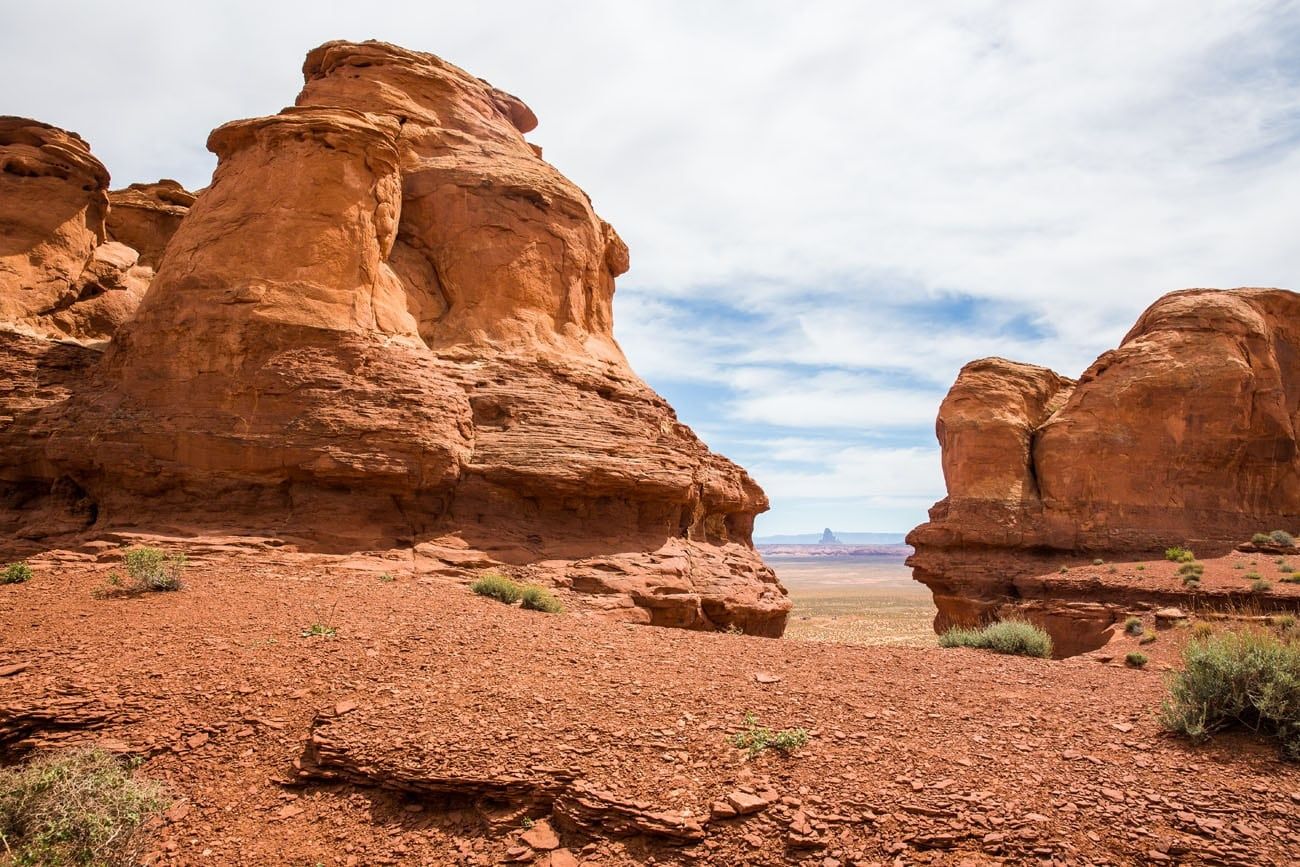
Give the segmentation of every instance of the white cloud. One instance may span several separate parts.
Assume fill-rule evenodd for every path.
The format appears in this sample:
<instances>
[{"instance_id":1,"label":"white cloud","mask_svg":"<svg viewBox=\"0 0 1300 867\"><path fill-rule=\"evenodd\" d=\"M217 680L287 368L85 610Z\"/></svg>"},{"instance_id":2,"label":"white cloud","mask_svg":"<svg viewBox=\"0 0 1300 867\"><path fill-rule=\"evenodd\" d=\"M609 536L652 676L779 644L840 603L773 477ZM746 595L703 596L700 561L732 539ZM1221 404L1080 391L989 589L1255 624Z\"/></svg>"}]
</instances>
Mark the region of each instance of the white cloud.
<instances>
[{"instance_id":1,"label":"white cloud","mask_svg":"<svg viewBox=\"0 0 1300 867\"><path fill-rule=\"evenodd\" d=\"M815 464L793 465L776 462L758 462L748 468L773 499L840 499L869 498L876 503L926 507L943 496L944 488L938 448L875 448L859 445L839 446L809 442L806 447L816 450L820 445L821 453Z\"/></svg>"}]
</instances>

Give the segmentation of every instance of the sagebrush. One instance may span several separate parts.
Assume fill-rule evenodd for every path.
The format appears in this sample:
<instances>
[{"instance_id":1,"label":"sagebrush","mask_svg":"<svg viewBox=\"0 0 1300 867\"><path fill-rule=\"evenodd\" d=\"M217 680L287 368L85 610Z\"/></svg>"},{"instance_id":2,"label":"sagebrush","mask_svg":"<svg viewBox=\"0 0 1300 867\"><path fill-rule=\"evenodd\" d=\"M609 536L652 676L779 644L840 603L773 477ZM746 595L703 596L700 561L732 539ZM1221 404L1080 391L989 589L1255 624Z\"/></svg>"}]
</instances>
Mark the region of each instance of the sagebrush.
<instances>
[{"instance_id":1,"label":"sagebrush","mask_svg":"<svg viewBox=\"0 0 1300 867\"><path fill-rule=\"evenodd\" d=\"M1037 626L1021 621L1000 621L981 628L969 628L955 627L948 630L939 637L939 645L946 648L957 647L967 647L990 650L1005 654L1050 658L1052 653L1052 641L1047 632Z\"/></svg>"},{"instance_id":2,"label":"sagebrush","mask_svg":"<svg viewBox=\"0 0 1300 867\"><path fill-rule=\"evenodd\" d=\"M1300 644L1289 643L1264 630L1225 632L1193 639L1183 650L1183 668L1170 682L1169 695L1161 707L1161 722L1168 728L1198 743L1225 729L1241 728L1276 737L1285 758L1300 762Z\"/></svg>"},{"instance_id":3,"label":"sagebrush","mask_svg":"<svg viewBox=\"0 0 1300 867\"><path fill-rule=\"evenodd\" d=\"M768 749L772 749L788 754L805 745L810 737L808 731L802 728L793 728L774 731L759 724L757 717L751 713L744 716L744 730L733 735L731 739L732 745L738 748L745 749L751 758Z\"/></svg>"},{"instance_id":4,"label":"sagebrush","mask_svg":"<svg viewBox=\"0 0 1300 867\"><path fill-rule=\"evenodd\" d=\"M15 584L24 583L33 577L33 572L29 565L24 561L20 561L14 563L8 564L0 575L0 584Z\"/></svg>"},{"instance_id":5,"label":"sagebrush","mask_svg":"<svg viewBox=\"0 0 1300 867\"><path fill-rule=\"evenodd\" d=\"M493 598L508 604L512 604L519 601L524 590L521 585L507 577L498 573L486 573L470 585L470 589L476 594Z\"/></svg>"},{"instance_id":6,"label":"sagebrush","mask_svg":"<svg viewBox=\"0 0 1300 867\"><path fill-rule=\"evenodd\" d=\"M161 789L155 784L134 779L129 769L108 753L95 747L47 755L21 766L0 770L0 841L9 860L0 855L0 861L17 865L112 867L137 863L144 847L140 830L144 822L167 805Z\"/></svg>"},{"instance_id":7,"label":"sagebrush","mask_svg":"<svg viewBox=\"0 0 1300 867\"><path fill-rule=\"evenodd\" d=\"M521 595L521 608L549 613L557 613L562 611L563 607L559 599L550 592L540 586L529 585L523 588Z\"/></svg>"},{"instance_id":8,"label":"sagebrush","mask_svg":"<svg viewBox=\"0 0 1300 867\"><path fill-rule=\"evenodd\" d=\"M182 586L181 576L187 564L187 557L183 552L168 553L158 548L146 546L139 546L127 550L123 558L123 564L127 573L128 583L125 588L131 592L155 592L180 590Z\"/></svg>"}]
</instances>

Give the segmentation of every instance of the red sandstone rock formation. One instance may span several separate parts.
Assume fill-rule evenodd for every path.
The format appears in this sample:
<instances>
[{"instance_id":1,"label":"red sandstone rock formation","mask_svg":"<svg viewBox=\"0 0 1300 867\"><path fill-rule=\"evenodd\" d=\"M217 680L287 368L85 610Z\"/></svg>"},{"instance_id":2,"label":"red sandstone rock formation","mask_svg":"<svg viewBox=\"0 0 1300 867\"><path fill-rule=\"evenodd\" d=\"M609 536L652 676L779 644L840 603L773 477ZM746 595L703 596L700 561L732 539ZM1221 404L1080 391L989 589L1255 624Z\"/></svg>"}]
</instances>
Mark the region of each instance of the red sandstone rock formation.
<instances>
[{"instance_id":1,"label":"red sandstone rock formation","mask_svg":"<svg viewBox=\"0 0 1300 867\"><path fill-rule=\"evenodd\" d=\"M611 333L614 278L628 268L628 250L583 194L522 137L537 121L519 100L432 56L380 43L335 43L311 51L297 105L271 117L232 122L212 132L208 145L220 160L211 183L165 241L183 196L165 183L113 194L124 215L114 224L159 270L135 315L118 331L102 361L87 361L83 383L62 401L12 406L23 454L0 431L0 478L28 510L54 508L42 494L58 484L76 496L83 525L266 533L332 551L405 543L429 569L462 574L496 566L576 591L609 616L665 625L780 635L790 606L783 590L750 545L753 517L768 506L762 492L742 469L711 452L630 369ZM9 335L10 353L39 370L43 346ZM21 514L8 520L18 533L40 534Z\"/></svg>"},{"instance_id":2,"label":"red sandstone rock formation","mask_svg":"<svg viewBox=\"0 0 1300 867\"><path fill-rule=\"evenodd\" d=\"M195 195L187 191L175 180L164 179L154 183L134 183L124 189L109 192L110 206L106 221L106 227L111 237L135 249L139 254L139 263L155 270L159 267L166 245L195 201Z\"/></svg>"},{"instance_id":3,"label":"red sandstone rock formation","mask_svg":"<svg viewBox=\"0 0 1300 867\"><path fill-rule=\"evenodd\" d=\"M1295 526L1300 515L1300 456L1296 447L1300 398L1300 294L1271 289L1195 290L1167 294L1148 309L1116 350L1104 353L1075 383L1043 368L988 358L965 366L941 407L937 424L948 496L931 508L930 521L912 531L914 576L932 589L939 609L936 629L988 620L1014 606L1050 627L1064 653L1098 644L1110 619L1094 605L1052 605L1050 580L1028 578L1054 570L1064 554L1111 557L1155 555L1170 545L1189 544L1206 557L1221 554L1259 530Z\"/></svg>"}]
</instances>

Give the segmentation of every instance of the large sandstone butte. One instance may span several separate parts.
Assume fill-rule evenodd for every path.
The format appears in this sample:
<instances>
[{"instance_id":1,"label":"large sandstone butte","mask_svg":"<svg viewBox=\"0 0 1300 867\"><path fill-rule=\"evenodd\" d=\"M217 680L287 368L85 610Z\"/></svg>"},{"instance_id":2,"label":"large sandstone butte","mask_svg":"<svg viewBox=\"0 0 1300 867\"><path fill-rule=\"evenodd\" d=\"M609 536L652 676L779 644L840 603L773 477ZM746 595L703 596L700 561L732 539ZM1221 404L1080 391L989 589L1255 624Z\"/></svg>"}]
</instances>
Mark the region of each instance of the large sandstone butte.
<instances>
[{"instance_id":1,"label":"large sandstone butte","mask_svg":"<svg viewBox=\"0 0 1300 867\"><path fill-rule=\"evenodd\" d=\"M1067 555L1105 558L1156 557L1168 546L1187 545L1203 556L1220 556L1254 533L1300 524L1300 415L1300 294L1276 289L1188 290L1167 294L1145 311L1117 349L1102 354L1077 382L1040 367L993 358L971 362L962 371L940 408L937 425L948 495L930 510L930 521L911 531L913 575L932 589L938 610L936 630L1018 613L1040 622L1052 632L1062 653L1090 649L1103 642L1114 613L1100 588L1089 589L1068 578L1049 579ZM1129 595L1143 596L1139 581Z\"/></svg>"},{"instance_id":2,"label":"large sandstone butte","mask_svg":"<svg viewBox=\"0 0 1300 867\"><path fill-rule=\"evenodd\" d=\"M524 137L537 121L522 101L433 56L381 43L331 42L309 53L297 104L274 116L227 123L208 138L218 162L211 184L194 201L177 185L162 182L105 196L107 174L77 137L39 125L17 157L36 168L3 176L19 195L3 201L21 220L55 184L39 172L46 152L78 169L61 215L15 237L15 258L57 241L70 263L45 295L72 298L78 262L92 257L108 226L153 278L137 309L104 335L112 339L103 353L46 338L79 335L71 329L29 327L0 334L0 359L11 381L0 393L6 424L0 432L1 529L29 539L116 529L268 535L301 548L334 552L409 545L417 570L461 575L496 567L575 591L593 611L637 622L780 636L790 607L782 588L751 546L752 523L767 499L743 469L710 451L632 371L612 335L613 280L629 266L628 249L583 192L550 166ZM47 304L26 302L33 279L18 268L3 284L6 319L16 325L41 324Z\"/></svg>"}]
</instances>

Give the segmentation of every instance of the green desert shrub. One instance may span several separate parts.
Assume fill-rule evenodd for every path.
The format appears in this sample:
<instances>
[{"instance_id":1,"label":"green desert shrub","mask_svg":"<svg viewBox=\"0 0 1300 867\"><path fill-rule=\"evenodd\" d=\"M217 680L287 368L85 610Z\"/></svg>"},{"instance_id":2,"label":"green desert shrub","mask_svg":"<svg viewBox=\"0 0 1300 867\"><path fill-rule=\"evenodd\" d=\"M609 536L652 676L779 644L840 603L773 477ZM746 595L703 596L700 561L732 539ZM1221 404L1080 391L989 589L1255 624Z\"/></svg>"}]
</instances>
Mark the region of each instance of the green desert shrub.
<instances>
[{"instance_id":1,"label":"green desert shrub","mask_svg":"<svg viewBox=\"0 0 1300 867\"><path fill-rule=\"evenodd\" d=\"M1192 562L1182 563L1177 572L1183 575L1193 574L1198 576L1204 573L1204 568L1203 564Z\"/></svg>"},{"instance_id":2,"label":"green desert shrub","mask_svg":"<svg viewBox=\"0 0 1300 867\"><path fill-rule=\"evenodd\" d=\"M1165 550L1164 554L1166 559L1173 562L1188 563L1192 562L1195 558L1194 554L1191 550L1181 546L1173 546Z\"/></svg>"},{"instance_id":3,"label":"green desert shrub","mask_svg":"<svg viewBox=\"0 0 1300 867\"><path fill-rule=\"evenodd\" d=\"M999 653L1047 658L1051 656L1052 650L1051 638L1043 629L1023 621L1000 621L981 628L951 628L939 637L939 645L946 648L957 647L967 647L992 650Z\"/></svg>"},{"instance_id":4,"label":"green desert shrub","mask_svg":"<svg viewBox=\"0 0 1300 867\"><path fill-rule=\"evenodd\" d=\"M0 838L9 861L0 855L0 862L16 865L60 865L94 867L136 864L143 851L140 827L149 817L167 806L160 789L155 784L134 780L128 768L103 750L91 748L47 755L20 766L0 770Z\"/></svg>"},{"instance_id":5,"label":"green desert shrub","mask_svg":"<svg viewBox=\"0 0 1300 867\"><path fill-rule=\"evenodd\" d=\"M1272 544L1272 540L1269 534L1261 532L1254 534L1251 539L1251 543L1255 545L1268 545Z\"/></svg>"},{"instance_id":6,"label":"green desert shrub","mask_svg":"<svg viewBox=\"0 0 1300 867\"><path fill-rule=\"evenodd\" d=\"M1101 558L1096 558L1091 562L1095 566L1099 566L1104 564L1104 560Z\"/></svg>"},{"instance_id":7,"label":"green desert shrub","mask_svg":"<svg viewBox=\"0 0 1300 867\"><path fill-rule=\"evenodd\" d=\"M563 607L559 599L550 592L540 586L530 585L522 588L521 599L521 608L549 613L557 613L562 611Z\"/></svg>"},{"instance_id":8,"label":"green desert shrub","mask_svg":"<svg viewBox=\"0 0 1300 867\"><path fill-rule=\"evenodd\" d=\"M1148 657L1143 653L1136 651L1132 651L1127 654L1125 658L1125 664L1130 667L1135 668L1141 668L1145 667L1148 661Z\"/></svg>"},{"instance_id":9,"label":"green desert shrub","mask_svg":"<svg viewBox=\"0 0 1300 867\"><path fill-rule=\"evenodd\" d=\"M129 582L127 589L133 592L174 591L182 588L181 576L187 561L184 553L169 554L158 548L145 546L130 548L125 554L123 560Z\"/></svg>"},{"instance_id":10,"label":"green desert shrub","mask_svg":"<svg viewBox=\"0 0 1300 867\"><path fill-rule=\"evenodd\" d=\"M1271 589L1271 583L1262 578L1253 581L1251 585L1251 592L1256 593L1264 593Z\"/></svg>"},{"instance_id":11,"label":"green desert shrub","mask_svg":"<svg viewBox=\"0 0 1300 867\"><path fill-rule=\"evenodd\" d=\"M1161 721L1167 728L1200 743L1217 731L1239 727L1277 737L1285 758L1300 761L1300 645L1286 643L1268 631L1254 630L1219 634L1190 641L1183 651L1184 668L1170 681L1169 694L1161 708Z\"/></svg>"},{"instance_id":12,"label":"green desert shrub","mask_svg":"<svg viewBox=\"0 0 1300 867\"><path fill-rule=\"evenodd\" d=\"M470 589L476 594L493 598L508 604L512 604L519 601L523 593L523 588L519 584L505 576L498 573L486 573L470 585Z\"/></svg>"},{"instance_id":13,"label":"green desert shrub","mask_svg":"<svg viewBox=\"0 0 1300 867\"><path fill-rule=\"evenodd\" d=\"M751 758L768 749L772 749L788 754L805 745L809 739L809 732L802 728L793 728L775 731L760 725L756 716L748 712L744 719L744 730L733 735L730 740L733 746L746 750Z\"/></svg>"},{"instance_id":14,"label":"green desert shrub","mask_svg":"<svg viewBox=\"0 0 1300 867\"><path fill-rule=\"evenodd\" d=\"M1142 622L1140 618L1134 616L1127 618L1124 624L1124 632L1131 636L1137 636L1142 634L1144 630Z\"/></svg>"},{"instance_id":15,"label":"green desert shrub","mask_svg":"<svg viewBox=\"0 0 1300 867\"><path fill-rule=\"evenodd\" d=\"M1183 576L1183 584L1189 588L1199 587L1201 579L1199 574L1192 573L1194 574L1188 574Z\"/></svg>"},{"instance_id":16,"label":"green desert shrub","mask_svg":"<svg viewBox=\"0 0 1300 867\"><path fill-rule=\"evenodd\" d=\"M1261 579L1263 577L1259 572L1251 571L1246 573L1243 577L1248 580L1252 580L1252 581Z\"/></svg>"},{"instance_id":17,"label":"green desert shrub","mask_svg":"<svg viewBox=\"0 0 1300 867\"><path fill-rule=\"evenodd\" d=\"M1296 571L1294 566L1284 561L1278 563L1278 570L1283 573L1290 574Z\"/></svg>"},{"instance_id":18,"label":"green desert shrub","mask_svg":"<svg viewBox=\"0 0 1300 867\"><path fill-rule=\"evenodd\" d=\"M1295 540L1293 535L1286 531L1278 529L1270 532L1269 535L1272 544L1282 547L1295 547Z\"/></svg>"},{"instance_id":19,"label":"green desert shrub","mask_svg":"<svg viewBox=\"0 0 1300 867\"><path fill-rule=\"evenodd\" d=\"M33 577L33 573L30 567L26 562L22 561L8 564L0 575L0 584L16 584L23 583L29 580Z\"/></svg>"}]
</instances>

